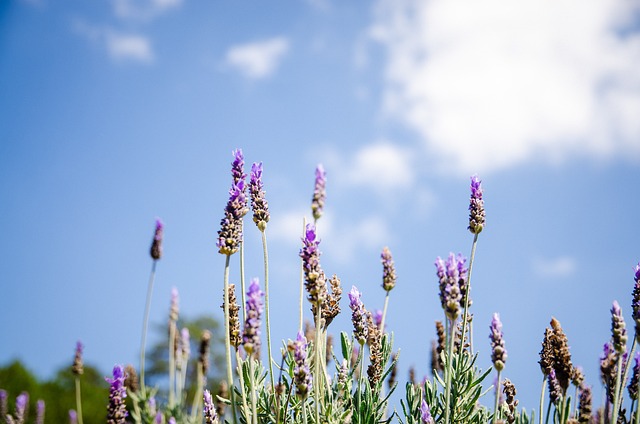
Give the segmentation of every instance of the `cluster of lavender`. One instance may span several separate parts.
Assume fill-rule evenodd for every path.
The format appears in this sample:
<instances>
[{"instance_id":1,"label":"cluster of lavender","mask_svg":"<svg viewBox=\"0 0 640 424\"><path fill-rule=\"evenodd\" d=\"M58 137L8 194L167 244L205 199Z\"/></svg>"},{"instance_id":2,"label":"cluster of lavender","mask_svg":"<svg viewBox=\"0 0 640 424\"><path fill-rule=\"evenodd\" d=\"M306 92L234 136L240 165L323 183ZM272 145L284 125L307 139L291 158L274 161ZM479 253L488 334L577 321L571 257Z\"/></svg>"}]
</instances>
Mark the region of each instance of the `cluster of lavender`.
<instances>
[{"instance_id":1,"label":"cluster of lavender","mask_svg":"<svg viewBox=\"0 0 640 424\"><path fill-rule=\"evenodd\" d=\"M235 149L231 166L232 183L215 245L226 259L223 282L223 295L226 377L214 395L207 380L212 333L205 330L201 336L193 394L185 388L190 352L190 333L186 328L178 329L179 301L177 289L172 289L169 313L169 385L166 397L147 387L144 376L144 355L148 313L156 265L162 256L164 224L157 219L150 254L153 261L143 325L139 380L134 367L115 365L112 376L105 379L111 385L105 414L108 423L196 424L329 423L388 423L394 419L407 424L452 424L515 423L591 424L628 423L640 424L640 353L635 354L640 335L640 264L635 267L632 312L636 330L630 350L626 350L629 336L620 305L614 300L611 310L611 339L605 343L600 363L600 376L606 395L604 406L594 407L591 390L580 367L573 365L567 336L558 320L552 318L542 340L539 363L543 377L538 415L518 409L517 390L511 380L502 377L508 357L500 314L494 313L489 326L490 355L495 375L493 409L484 406L478 399L489 391L482 387L491 370L481 371L476 364L478 355L472 343L471 278L477 242L486 225L482 183L477 176L471 176L468 229L473 236L470 258L455 253L435 260L437 286L443 315L435 324L437 340L432 341L431 376L418 383L411 370L400 411L388 409L388 398L396 388L398 352L392 353L391 337L385 326L390 294L397 282L395 264L388 246L381 250L382 277L380 282L385 295L383 310L367 310L360 290L354 285L348 293L352 332L340 332L340 357L333 352L329 326L341 311L342 284L336 275L328 279L322 267L318 224L325 208L326 174L322 165L317 165L311 210L314 221L305 225L299 254L301 265L299 330L274 359L270 340L268 270L266 234L269 212L264 188L262 163L253 163L248 185L245 181L243 152ZM243 262L243 217L247 214L250 197L253 220L262 237L264 262L264 291L255 277L245 290ZM0 423L26 424L29 395L20 393L10 414L6 392L0 390ZM83 374L82 344L78 342L72 368L76 383L76 409L69 412L70 424L83 423L80 380ZM242 296L241 308L236 297L236 284L230 284L230 258L240 251L239 285ZM265 317L267 366L261 362L263 319ZM309 303L313 320L304 324L302 311L305 298ZM38 400L35 423L44 423L44 402ZM629 396L629 410L624 408L625 386ZM570 385L575 386L575 397L570 397ZM548 389L548 408L544 407Z\"/></svg>"}]
</instances>

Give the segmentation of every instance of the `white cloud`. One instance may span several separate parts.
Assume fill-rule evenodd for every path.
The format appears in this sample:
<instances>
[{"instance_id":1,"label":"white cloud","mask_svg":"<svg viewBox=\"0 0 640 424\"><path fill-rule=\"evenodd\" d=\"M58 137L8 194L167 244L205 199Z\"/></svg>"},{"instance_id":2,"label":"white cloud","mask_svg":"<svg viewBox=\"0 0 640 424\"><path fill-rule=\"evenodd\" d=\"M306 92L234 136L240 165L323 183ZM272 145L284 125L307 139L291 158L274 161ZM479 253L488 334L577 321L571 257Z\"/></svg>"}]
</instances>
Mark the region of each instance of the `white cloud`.
<instances>
[{"instance_id":1,"label":"white cloud","mask_svg":"<svg viewBox=\"0 0 640 424\"><path fill-rule=\"evenodd\" d=\"M567 256L561 256L556 258L537 258L533 259L532 264L533 269L536 274L542 277L555 278L561 278L571 276L577 268L575 259Z\"/></svg>"},{"instance_id":2,"label":"white cloud","mask_svg":"<svg viewBox=\"0 0 640 424\"><path fill-rule=\"evenodd\" d=\"M106 35L106 43L108 51L111 57L119 61L133 61L147 63L152 62L154 58L153 51L149 39L141 35L125 34L111 32Z\"/></svg>"},{"instance_id":3,"label":"white cloud","mask_svg":"<svg viewBox=\"0 0 640 424\"><path fill-rule=\"evenodd\" d=\"M388 49L385 73L385 111L422 135L429 151L437 155L443 170L461 173L486 172L509 167L536 158L552 161L562 161L576 155L586 155L597 158L618 155L640 157L640 41L640 34L630 21L640 10L639 0L523 0L515 2L508 0L379 0L370 35Z\"/></svg>"},{"instance_id":4,"label":"white cloud","mask_svg":"<svg viewBox=\"0 0 640 424\"><path fill-rule=\"evenodd\" d=\"M116 16L122 19L145 20L150 20L172 9L182 6L183 0L112 0L113 10Z\"/></svg>"},{"instance_id":5,"label":"white cloud","mask_svg":"<svg viewBox=\"0 0 640 424\"><path fill-rule=\"evenodd\" d=\"M363 146L355 155L352 163L349 167L349 179L353 184L370 186L372 189L385 191L396 188L409 186L413 181L414 177L411 164L409 151L387 142L382 142Z\"/></svg>"},{"instance_id":6,"label":"white cloud","mask_svg":"<svg viewBox=\"0 0 640 424\"><path fill-rule=\"evenodd\" d=\"M234 46L228 49L225 59L225 63L229 66L236 69L247 78L254 79L259 79L267 77L273 74L290 47L288 39L284 37L276 37L270 39Z\"/></svg>"}]
</instances>

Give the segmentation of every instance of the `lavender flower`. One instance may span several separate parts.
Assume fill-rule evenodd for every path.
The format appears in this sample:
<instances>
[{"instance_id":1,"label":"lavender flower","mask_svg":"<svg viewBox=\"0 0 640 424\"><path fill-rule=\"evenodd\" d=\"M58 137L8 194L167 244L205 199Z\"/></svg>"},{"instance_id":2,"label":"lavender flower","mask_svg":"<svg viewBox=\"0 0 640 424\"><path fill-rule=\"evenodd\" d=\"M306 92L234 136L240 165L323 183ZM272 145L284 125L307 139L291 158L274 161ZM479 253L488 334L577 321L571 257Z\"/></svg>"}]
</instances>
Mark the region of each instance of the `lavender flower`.
<instances>
[{"instance_id":1,"label":"lavender flower","mask_svg":"<svg viewBox=\"0 0 640 424\"><path fill-rule=\"evenodd\" d=\"M4 389L0 389L0 419L7 416L8 412L7 401L8 397L7 393Z\"/></svg>"},{"instance_id":2,"label":"lavender flower","mask_svg":"<svg viewBox=\"0 0 640 424\"><path fill-rule=\"evenodd\" d=\"M394 262L390 251L388 247L384 247L381 254L381 261L383 265L383 281L382 286L384 290L388 292L394 288L397 280Z\"/></svg>"},{"instance_id":3,"label":"lavender flower","mask_svg":"<svg viewBox=\"0 0 640 424\"><path fill-rule=\"evenodd\" d=\"M293 343L293 353L295 366L294 369L294 382L296 386L296 393L300 398L305 399L312 388L312 376L309 367L308 355L307 351L308 345L306 337L304 336L302 332L298 332L296 340Z\"/></svg>"},{"instance_id":4,"label":"lavender flower","mask_svg":"<svg viewBox=\"0 0 640 424\"><path fill-rule=\"evenodd\" d=\"M380 328L380 326L382 323L382 319L383 311L379 309L376 309L372 314L372 318L374 323L377 328Z\"/></svg>"},{"instance_id":5,"label":"lavender flower","mask_svg":"<svg viewBox=\"0 0 640 424\"><path fill-rule=\"evenodd\" d=\"M234 158L232 165L232 172L233 182L229 194L229 200L225 209L223 218L221 221L221 228L218 232L218 239L216 244L221 254L230 255L237 251L242 240L242 218L247 212L247 202L244 179L246 176L243 171L244 162L243 161L242 150L238 149L233 152Z\"/></svg>"},{"instance_id":6,"label":"lavender flower","mask_svg":"<svg viewBox=\"0 0 640 424\"><path fill-rule=\"evenodd\" d=\"M29 397L26 392L22 392L21 394L17 396L16 400L15 409L15 421L17 424L21 424L24 422L25 414L27 408Z\"/></svg>"},{"instance_id":7,"label":"lavender flower","mask_svg":"<svg viewBox=\"0 0 640 424\"><path fill-rule=\"evenodd\" d=\"M490 327L490 333L489 337L491 341L492 349L492 362L496 370L500 371L504 368L507 357L507 353L503 339L502 324L498 314L494 312Z\"/></svg>"},{"instance_id":8,"label":"lavender flower","mask_svg":"<svg viewBox=\"0 0 640 424\"><path fill-rule=\"evenodd\" d=\"M424 399L423 398L421 404L420 408L420 412L421 422L424 424L431 424L433 423L433 419L431 415L429 406L428 405Z\"/></svg>"},{"instance_id":9,"label":"lavender flower","mask_svg":"<svg viewBox=\"0 0 640 424\"><path fill-rule=\"evenodd\" d=\"M637 341L640 342L640 263L634 267L634 279L635 283L632 295L633 300L632 301L633 318L635 323L635 336Z\"/></svg>"},{"instance_id":10,"label":"lavender flower","mask_svg":"<svg viewBox=\"0 0 640 424\"><path fill-rule=\"evenodd\" d=\"M188 328L184 327L186 328L182 328L181 332L180 345L182 351L182 355L184 360L187 361L190 356L190 334Z\"/></svg>"},{"instance_id":11,"label":"lavender flower","mask_svg":"<svg viewBox=\"0 0 640 424\"><path fill-rule=\"evenodd\" d=\"M563 391L557 378L556 377L556 373L554 369L552 369L548 377L548 384L550 401L556 405L563 395Z\"/></svg>"},{"instance_id":12,"label":"lavender flower","mask_svg":"<svg viewBox=\"0 0 640 424\"><path fill-rule=\"evenodd\" d=\"M318 164L315 173L315 184L311 207L313 216L316 221L322 217L326 194L325 186L326 184L326 174L322 164Z\"/></svg>"},{"instance_id":13,"label":"lavender flower","mask_svg":"<svg viewBox=\"0 0 640 424\"><path fill-rule=\"evenodd\" d=\"M218 424L219 420L215 408L211 394L208 390L204 390L204 406L203 411L205 420L205 424Z\"/></svg>"},{"instance_id":14,"label":"lavender flower","mask_svg":"<svg viewBox=\"0 0 640 424\"><path fill-rule=\"evenodd\" d=\"M352 286L352 288L348 295L350 300L350 307L352 311L352 321L354 328L354 336L361 346L367 341L368 335L367 312L361 300L361 294L355 286Z\"/></svg>"},{"instance_id":15,"label":"lavender flower","mask_svg":"<svg viewBox=\"0 0 640 424\"><path fill-rule=\"evenodd\" d=\"M265 230L270 217L268 209L268 205L263 187L262 176L262 162L252 164L251 176L249 185L249 189L253 214L253 220L261 232Z\"/></svg>"},{"instance_id":16,"label":"lavender flower","mask_svg":"<svg viewBox=\"0 0 640 424\"><path fill-rule=\"evenodd\" d=\"M331 294L327 293L326 295L326 299L322 306L322 318L324 323L326 329L333 320L340 312L340 302L342 295L342 291L340 279L334 274L329 281L329 284L331 288ZM312 307L312 312L316 313L315 307Z\"/></svg>"},{"instance_id":17,"label":"lavender flower","mask_svg":"<svg viewBox=\"0 0 640 424\"><path fill-rule=\"evenodd\" d=\"M151 396L148 400L148 406L149 412L151 416L155 416L157 411L157 405L156 400L154 396Z\"/></svg>"},{"instance_id":18,"label":"lavender flower","mask_svg":"<svg viewBox=\"0 0 640 424\"><path fill-rule=\"evenodd\" d=\"M621 309L617 301L614 301L612 307L611 311L612 317L612 322L611 326L613 345L617 353L623 353L626 349L627 337L625 324Z\"/></svg>"},{"instance_id":19,"label":"lavender flower","mask_svg":"<svg viewBox=\"0 0 640 424\"><path fill-rule=\"evenodd\" d=\"M78 423L77 418L77 413L75 410L71 409L68 414L69 414L69 423L72 424L76 424Z\"/></svg>"},{"instance_id":20,"label":"lavender flower","mask_svg":"<svg viewBox=\"0 0 640 424\"><path fill-rule=\"evenodd\" d=\"M483 192L481 182L476 175L471 177L471 195L469 209L470 212L469 217L469 225L468 229L474 234L479 234L483 229L485 222L485 215L484 202L482 198Z\"/></svg>"},{"instance_id":21,"label":"lavender flower","mask_svg":"<svg viewBox=\"0 0 640 424\"><path fill-rule=\"evenodd\" d=\"M246 352L250 355L255 352L258 352L261 344L260 335L261 315L264 308L264 304L263 300L264 294L260 289L260 286L257 278L253 278L247 293L246 310L246 317L243 336L243 345Z\"/></svg>"},{"instance_id":22,"label":"lavender flower","mask_svg":"<svg viewBox=\"0 0 640 424\"><path fill-rule=\"evenodd\" d=\"M83 373L83 360L82 356L83 352L83 346L82 344L79 340L76 345L76 347L74 361L72 366L72 370L73 374L78 375L82 375Z\"/></svg>"},{"instance_id":23,"label":"lavender flower","mask_svg":"<svg viewBox=\"0 0 640 424\"><path fill-rule=\"evenodd\" d=\"M127 396L125 385L124 386L125 376L124 369L120 364L113 367L113 378L106 377L105 380L111 385L110 389L108 410L107 417L107 424L125 424L127 415L128 415L125 404L125 399Z\"/></svg>"},{"instance_id":24,"label":"lavender flower","mask_svg":"<svg viewBox=\"0 0 640 424\"><path fill-rule=\"evenodd\" d=\"M168 424L176 424L176 419L174 417L170 417L168 421Z\"/></svg>"},{"instance_id":25,"label":"lavender flower","mask_svg":"<svg viewBox=\"0 0 640 424\"><path fill-rule=\"evenodd\" d=\"M452 253L450 253L445 263L439 256L435 263L439 284L441 305L447 316L452 322L456 320L459 315L461 304L466 288L466 283L467 270L465 266L466 260L461 254L456 256Z\"/></svg>"},{"instance_id":26,"label":"lavender flower","mask_svg":"<svg viewBox=\"0 0 640 424\"><path fill-rule=\"evenodd\" d=\"M211 332L207 330L204 330L201 336L200 344L199 349L199 363L201 364L202 374L206 380L206 378L210 364L209 358L210 354L210 350Z\"/></svg>"},{"instance_id":27,"label":"lavender flower","mask_svg":"<svg viewBox=\"0 0 640 424\"><path fill-rule=\"evenodd\" d=\"M36 406L36 424L44 424L45 408L45 402L41 399L37 401Z\"/></svg>"},{"instance_id":28,"label":"lavender flower","mask_svg":"<svg viewBox=\"0 0 640 424\"><path fill-rule=\"evenodd\" d=\"M164 416L163 416L162 412L158 411L155 415L154 422L154 424L163 424L164 420Z\"/></svg>"},{"instance_id":29,"label":"lavender flower","mask_svg":"<svg viewBox=\"0 0 640 424\"><path fill-rule=\"evenodd\" d=\"M176 287L173 287L171 291L170 314L169 313L170 321L171 321L175 323L178 319L179 313L179 295L178 291Z\"/></svg>"},{"instance_id":30,"label":"lavender flower","mask_svg":"<svg viewBox=\"0 0 640 424\"><path fill-rule=\"evenodd\" d=\"M235 292L235 284L229 284L228 289L229 313L229 329L230 341L231 345L237 349L242 342L242 338L240 332L239 310L240 308L237 303ZM224 311L224 302L221 307Z\"/></svg>"},{"instance_id":31,"label":"lavender flower","mask_svg":"<svg viewBox=\"0 0 640 424\"><path fill-rule=\"evenodd\" d=\"M587 424L591 422L592 412L592 392L591 387L582 385L580 389L579 401L578 412L578 422L581 424Z\"/></svg>"},{"instance_id":32,"label":"lavender flower","mask_svg":"<svg viewBox=\"0 0 640 424\"><path fill-rule=\"evenodd\" d=\"M305 279L305 285L308 295L308 300L312 303L315 317L315 310L322 305L327 295L326 279L320 265L320 257L321 253L319 249L320 240L317 238L315 226L312 224L307 224L304 238L302 239L303 245L299 254L302 259Z\"/></svg>"},{"instance_id":33,"label":"lavender flower","mask_svg":"<svg viewBox=\"0 0 640 424\"><path fill-rule=\"evenodd\" d=\"M163 231L164 225L160 218L156 218L155 232L154 236L150 250L150 254L153 260L159 260L162 256L162 249Z\"/></svg>"},{"instance_id":34,"label":"lavender flower","mask_svg":"<svg viewBox=\"0 0 640 424\"><path fill-rule=\"evenodd\" d=\"M640 370L640 352L635 354L634 361L634 365L632 371L632 377L627 387L629 395L632 400L638 400L638 385Z\"/></svg>"},{"instance_id":35,"label":"lavender flower","mask_svg":"<svg viewBox=\"0 0 640 424\"><path fill-rule=\"evenodd\" d=\"M600 359L600 374L602 383L606 386L608 398L610 402L613 402L614 396L614 389L616 377L616 366L619 356L619 355L614 348L611 342L606 342L603 347L603 353Z\"/></svg>"}]
</instances>

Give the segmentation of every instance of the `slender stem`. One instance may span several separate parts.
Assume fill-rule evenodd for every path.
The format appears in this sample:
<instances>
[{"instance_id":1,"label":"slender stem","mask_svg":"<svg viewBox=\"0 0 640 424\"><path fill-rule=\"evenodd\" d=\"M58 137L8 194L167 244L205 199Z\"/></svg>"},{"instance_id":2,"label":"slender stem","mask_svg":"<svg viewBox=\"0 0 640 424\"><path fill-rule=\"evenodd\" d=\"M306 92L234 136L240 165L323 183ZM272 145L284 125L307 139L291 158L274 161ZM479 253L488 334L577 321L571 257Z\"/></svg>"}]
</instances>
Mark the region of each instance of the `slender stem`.
<instances>
[{"instance_id":1,"label":"slender stem","mask_svg":"<svg viewBox=\"0 0 640 424\"><path fill-rule=\"evenodd\" d=\"M241 359L239 351L237 349L235 350L236 356L237 371L240 388L242 403L242 410L245 417L245 422L249 422L250 410L246 400L244 383L243 374L244 361Z\"/></svg>"},{"instance_id":2,"label":"slender stem","mask_svg":"<svg viewBox=\"0 0 640 424\"><path fill-rule=\"evenodd\" d=\"M548 422L550 417L551 405L552 405L551 398L548 403L548 406L546 414L545 423L548 424Z\"/></svg>"},{"instance_id":3,"label":"slender stem","mask_svg":"<svg viewBox=\"0 0 640 424\"><path fill-rule=\"evenodd\" d=\"M77 414L78 424L83 424L83 421L81 394L80 380L79 376L75 376L76 398L76 404Z\"/></svg>"},{"instance_id":4,"label":"slender stem","mask_svg":"<svg viewBox=\"0 0 640 424\"><path fill-rule=\"evenodd\" d=\"M455 329L455 322L451 321L450 326L450 333L448 349L446 382L445 395L445 424L450 424L450 411L451 379L453 370L452 363L454 343Z\"/></svg>"},{"instance_id":5,"label":"slender stem","mask_svg":"<svg viewBox=\"0 0 640 424\"><path fill-rule=\"evenodd\" d=\"M252 413L252 420L253 424L257 424L257 412L256 389L255 385L254 364L254 360L251 355L248 355L249 366L250 370L251 397Z\"/></svg>"},{"instance_id":6,"label":"slender stem","mask_svg":"<svg viewBox=\"0 0 640 424\"><path fill-rule=\"evenodd\" d=\"M634 337L629 355L628 356L627 363L628 365L624 368L622 376L621 384L620 389L620 398L621 400L623 396L622 394L624 390L624 387L626 383L630 369L634 367L629 365L631 365L632 358L633 360L635 353L635 352L637 345L637 341L635 337Z\"/></svg>"},{"instance_id":7,"label":"slender stem","mask_svg":"<svg viewBox=\"0 0 640 424\"><path fill-rule=\"evenodd\" d=\"M471 288L471 281L472 269L475 256L476 249L478 237L478 234L476 233L473 240L467 276L466 288L465 293L463 315L463 319L461 343L461 347L464 347L465 343L467 325L468 321L468 316L469 300ZM471 350L471 354L473 354L473 350Z\"/></svg>"},{"instance_id":8,"label":"slender stem","mask_svg":"<svg viewBox=\"0 0 640 424\"><path fill-rule=\"evenodd\" d=\"M364 409L362 406L362 390L364 383L363 384L364 362L364 354L363 356L364 348L364 343L360 343L359 356L359 361L360 371L358 377L358 405L357 410L361 413Z\"/></svg>"},{"instance_id":9,"label":"slender stem","mask_svg":"<svg viewBox=\"0 0 640 424\"><path fill-rule=\"evenodd\" d=\"M200 402L203 397L203 393L204 379L202 363L198 360L197 367L197 382L196 391L194 395L192 404L191 413L191 421L195 423L197 415L200 410Z\"/></svg>"},{"instance_id":10,"label":"slender stem","mask_svg":"<svg viewBox=\"0 0 640 424\"><path fill-rule=\"evenodd\" d=\"M496 421L499 417L499 400L500 396L501 376L501 370L497 371L497 382L495 398L494 409L494 414L492 419L492 423L495 423Z\"/></svg>"},{"instance_id":11,"label":"slender stem","mask_svg":"<svg viewBox=\"0 0 640 424\"><path fill-rule=\"evenodd\" d=\"M243 317L243 322L246 322L246 292L245 288L244 255L244 242L241 242L239 247L240 259L240 276L242 305L243 305L242 311Z\"/></svg>"},{"instance_id":12,"label":"slender stem","mask_svg":"<svg viewBox=\"0 0 640 424\"><path fill-rule=\"evenodd\" d=\"M270 317L269 310L270 310L269 305L270 305L269 298L269 279L268 254L266 234L266 230L261 231L262 237L265 278L264 276L265 286L265 315L266 319L267 341L269 368L272 389L275 390L275 383L273 369L273 363L271 347Z\"/></svg>"},{"instance_id":13,"label":"slender stem","mask_svg":"<svg viewBox=\"0 0 640 424\"><path fill-rule=\"evenodd\" d=\"M314 369L316 382L314 385L314 390L316 419L316 423L320 423L320 386L324 384L322 380L322 368L320 356L321 334L322 333L320 324L321 316L321 304L316 304L315 331L315 339L314 348L315 354Z\"/></svg>"},{"instance_id":14,"label":"slender stem","mask_svg":"<svg viewBox=\"0 0 640 424\"><path fill-rule=\"evenodd\" d=\"M226 255L224 274L224 309L225 331L225 342L227 366L227 378L229 383L232 412L232 422L236 424L236 410L234 388L232 367L230 334L229 309L229 271L230 255Z\"/></svg>"},{"instance_id":15,"label":"slender stem","mask_svg":"<svg viewBox=\"0 0 640 424\"><path fill-rule=\"evenodd\" d=\"M612 416L612 423L617 423L617 419L619 411L620 405L619 407L621 384L621 377L622 373L623 361L622 355L619 355L617 363L617 373L615 389L614 394L614 398Z\"/></svg>"},{"instance_id":16,"label":"slender stem","mask_svg":"<svg viewBox=\"0 0 640 424\"><path fill-rule=\"evenodd\" d=\"M303 318L304 284L304 264L301 258L300 277L300 291L299 314L299 332L302 332L303 328ZM306 225L306 218L303 218L303 238L305 237Z\"/></svg>"},{"instance_id":17,"label":"slender stem","mask_svg":"<svg viewBox=\"0 0 640 424\"><path fill-rule=\"evenodd\" d=\"M384 334L385 321L388 307L389 295L389 291L386 291L386 293L383 310L382 315L381 323L380 326L380 330L381 334Z\"/></svg>"},{"instance_id":18,"label":"slender stem","mask_svg":"<svg viewBox=\"0 0 640 424\"><path fill-rule=\"evenodd\" d=\"M144 398L146 393L145 376L145 360L146 338L151 301L157 260L153 260L152 267L149 280L145 306L145 310L143 320L143 326L140 351L140 375L141 391Z\"/></svg>"},{"instance_id":19,"label":"slender stem","mask_svg":"<svg viewBox=\"0 0 640 424\"><path fill-rule=\"evenodd\" d=\"M303 424L307 424L306 407L305 408L306 402L306 400L303 400L302 403L302 410L303 420Z\"/></svg>"},{"instance_id":20,"label":"slender stem","mask_svg":"<svg viewBox=\"0 0 640 424\"><path fill-rule=\"evenodd\" d=\"M169 324L169 328L170 332L169 337L169 377L170 381L169 386L169 406L171 409L174 405L175 381L175 343L176 323L171 320Z\"/></svg>"},{"instance_id":21,"label":"slender stem","mask_svg":"<svg viewBox=\"0 0 640 424\"><path fill-rule=\"evenodd\" d=\"M544 405L544 397L546 382L546 375L543 374L543 378L539 405L539 424L543 424L543 415L544 409L543 411Z\"/></svg>"}]
</instances>

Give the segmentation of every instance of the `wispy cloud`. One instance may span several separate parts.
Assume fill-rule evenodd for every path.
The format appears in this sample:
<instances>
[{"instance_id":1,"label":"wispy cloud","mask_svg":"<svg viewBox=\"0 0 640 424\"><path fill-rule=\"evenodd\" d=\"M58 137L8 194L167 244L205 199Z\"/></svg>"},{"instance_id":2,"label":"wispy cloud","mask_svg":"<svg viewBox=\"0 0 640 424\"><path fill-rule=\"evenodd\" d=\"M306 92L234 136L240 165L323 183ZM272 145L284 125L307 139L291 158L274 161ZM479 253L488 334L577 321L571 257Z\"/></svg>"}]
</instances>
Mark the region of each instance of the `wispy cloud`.
<instances>
[{"instance_id":1,"label":"wispy cloud","mask_svg":"<svg viewBox=\"0 0 640 424\"><path fill-rule=\"evenodd\" d=\"M121 19L132 20L150 20L172 9L176 9L182 5L183 0L112 0L114 14Z\"/></svg>"},{"instance_id":2,"label":"wispy cloud","mask_svg":"<svg viewBox=\"0 0 640 424\"><path fill-rule=\"evenodd\" d=\"M571 276L576 271L577 267L575 259L567 256L561 256L556 258L534 258L532 261L532 267L535 273L541 277L550 278L561 278Z\"/></svg>"},{"instance_id":3,"label":"wispy cloud","mask_svg":"<svg viewBox=\"0 0 640 424\"><path fill-rule=\"evenodd\" d=\"M268 77L274 73L283 58L289 50L290 44L287 38L283 37L275 37L250 43L233 46L227 51L225 58L225 64L237 70L246 77L250 79L260 79Z\"/></svg>"},{"instance_id":4,"label":"wispy cloud","mask_svg":"<svg viewBox=\"0 0 640 424\"><path fill-rule=\"evenodd\" d=\"M124 33L115 30L109 27L103 27L89 24L82 20L76 20L73 24L74 31L80 35L86 38L93 43L103 47L114 61L123 62L152 63L154 59L154 52L149 38L140 34Z\"/></svg>"},{"instance_id":5,"label":"wispy cloud","mask_svg":"<svg viewBox=\"0 0 640 424\"><path fill-rule=\"evenodd\" d=\"M620 155L640 158L640 62L640 32L632 20L640 10L638 1L610 0L526 0L515 2L507 0L379 0L370 34L386 48L385 81L385 111L421 135L429 151L441 158L442 168L465 175L507 168L534 158L560 162L577 155L605 158Z\"/></svg>"}]
</instances>

